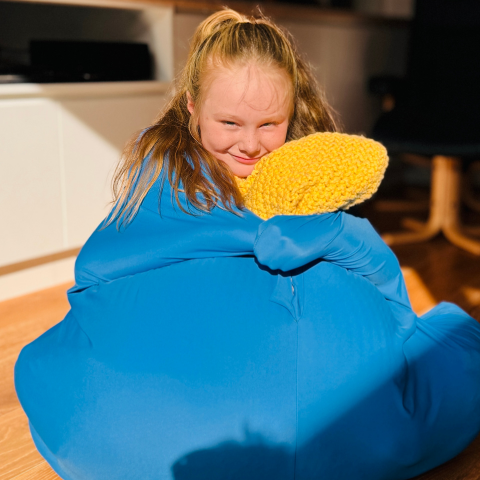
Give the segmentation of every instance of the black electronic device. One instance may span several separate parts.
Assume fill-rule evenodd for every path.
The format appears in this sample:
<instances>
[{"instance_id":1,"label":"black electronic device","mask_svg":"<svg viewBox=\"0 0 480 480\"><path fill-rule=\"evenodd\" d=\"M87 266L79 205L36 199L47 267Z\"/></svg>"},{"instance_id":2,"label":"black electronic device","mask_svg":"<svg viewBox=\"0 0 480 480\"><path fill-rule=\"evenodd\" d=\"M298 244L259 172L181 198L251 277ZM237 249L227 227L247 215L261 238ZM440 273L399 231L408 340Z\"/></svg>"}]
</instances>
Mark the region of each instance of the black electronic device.
<instances>
[{"instance_id":1,"label":"black electronic device","mask_svg":"<svg viewBox=\"0 0 480 480\"><path fill-rule=\"evenodd\" d=\"M31 81L38 83L79 82L123 81L152 80L152 60L148 45L141 43L111 42L48 40L30 40Z\"/></svg>"}]
</instances>

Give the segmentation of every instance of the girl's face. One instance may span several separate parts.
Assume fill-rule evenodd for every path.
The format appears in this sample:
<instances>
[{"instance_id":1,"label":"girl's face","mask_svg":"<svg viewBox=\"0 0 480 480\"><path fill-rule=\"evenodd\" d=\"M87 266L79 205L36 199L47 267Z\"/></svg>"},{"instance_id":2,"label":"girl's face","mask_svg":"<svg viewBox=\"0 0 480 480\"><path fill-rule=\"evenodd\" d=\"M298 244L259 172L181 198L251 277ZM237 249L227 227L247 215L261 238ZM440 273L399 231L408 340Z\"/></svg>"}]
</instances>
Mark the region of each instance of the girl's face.
<instances>
[{"instance_id":1,"label":"girl's face","mask_svg":"<svg viewBox=\"0 0 480 480\"><path fill-rule=\"evenodd\" d=\"M252 65L232 67L217 67L207 80L198 119L202 144L214 157L228 165L233 174L239 177L246 177L252 173L255 165L262 157L285 143L293 103L291 82L285 72L277 69ZM188 110L193 114L195 106L188 93Z\"/></svg>"}]
</instances>

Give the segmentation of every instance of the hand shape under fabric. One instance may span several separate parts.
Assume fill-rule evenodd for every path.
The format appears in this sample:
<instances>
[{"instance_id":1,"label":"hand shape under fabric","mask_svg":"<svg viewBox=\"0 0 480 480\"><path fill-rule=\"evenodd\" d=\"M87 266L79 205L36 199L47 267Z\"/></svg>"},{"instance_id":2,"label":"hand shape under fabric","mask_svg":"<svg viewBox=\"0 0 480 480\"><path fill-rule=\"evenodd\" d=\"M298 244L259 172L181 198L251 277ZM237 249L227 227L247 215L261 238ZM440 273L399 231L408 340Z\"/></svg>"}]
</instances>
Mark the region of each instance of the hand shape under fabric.
<instances>
[{"instance_id":1,"label":"hand shape under fabric","mask_svg":"<svg viewBox=\"0 0 480 480\"><path fill-rule=\"evenodd\" d=\"M266 221L260 226L254 246L254 252L259 262L273 270L291 271L318 259L329 261L369 279L381 291L385 298L407 309L411 308L398 261L393 253L366 220L346 216L342 214L315 215L348 208L369 198L376 192L384 175L388 162L387 150L379 143L361 136L325 132L312 134L299 140L289 142L264 157L247 179L238 179L238 185L243 195L246 207Z\"/></svg>"}]
</instances>

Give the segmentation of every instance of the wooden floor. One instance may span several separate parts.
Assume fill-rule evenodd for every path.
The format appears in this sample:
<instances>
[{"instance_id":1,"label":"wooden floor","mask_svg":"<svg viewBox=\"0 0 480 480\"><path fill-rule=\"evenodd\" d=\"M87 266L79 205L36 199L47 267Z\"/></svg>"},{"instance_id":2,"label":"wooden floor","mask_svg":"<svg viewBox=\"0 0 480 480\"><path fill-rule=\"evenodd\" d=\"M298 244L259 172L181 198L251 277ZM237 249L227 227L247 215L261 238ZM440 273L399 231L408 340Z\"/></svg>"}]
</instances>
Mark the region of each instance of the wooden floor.
<instances>
[{"instance_id":1,"label":"wooden floor","mask_svg":"<svg viewBox=\"0 0 480 480\"><path fill-rule=\"evenodd\" d=\"M0 303L0 460L0 479L31 480L51 480L60 478L50 468L36 450L30 437L27 420L19 404L14 390L13 379L13 367L16 359L22 347L36 338L55 324L62 320L69 308L65 291L71 285L62 285L57 287Z\"/></svg>"},{"instance_id":2,"label":"wooden floor","mask_svg":"<svg viewBox=\"0 0 480 480\"><path fill-rule=\"evenodd\" d=\"M65 293L69 285L63 285L29 295L0 303L0 480L51 480L59 478L36 451L29 434L27 421L16 397L13 384L13 366L22 346L30 342L63 318L69 308ZM403 268L411 300L417 313L423 313L440 301L455 302L480 322L480 258L461 251L440 237L428 243L394 248ZM480 480L480 436L468 449L451 461L418 477L417 480ZM367 206L365 213L379 230L386 230L398 226L391 215L379 214Z\"/></svg>"}]
</instances>

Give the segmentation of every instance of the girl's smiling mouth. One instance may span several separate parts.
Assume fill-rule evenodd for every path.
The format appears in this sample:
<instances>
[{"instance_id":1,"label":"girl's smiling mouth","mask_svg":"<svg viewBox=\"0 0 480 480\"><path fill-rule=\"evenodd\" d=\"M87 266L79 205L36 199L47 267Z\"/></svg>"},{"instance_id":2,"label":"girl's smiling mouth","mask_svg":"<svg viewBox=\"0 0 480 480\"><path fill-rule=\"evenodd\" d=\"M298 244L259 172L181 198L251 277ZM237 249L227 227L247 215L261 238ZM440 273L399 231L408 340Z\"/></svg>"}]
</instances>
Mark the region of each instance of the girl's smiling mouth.
<instances>
[{"instance_id":1,"label":"girl's smiling mouth","mask_svg":"<svg viewBox=\"0 0 480 480\"><path fill-rule=\"evenodd\" d=\"M262 157L250 158L246 158L231 154L230 154L235 160L239 162L244 164L249 165L253 164L259 161Z\"/></svg>"}]
</instances>

